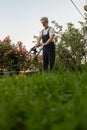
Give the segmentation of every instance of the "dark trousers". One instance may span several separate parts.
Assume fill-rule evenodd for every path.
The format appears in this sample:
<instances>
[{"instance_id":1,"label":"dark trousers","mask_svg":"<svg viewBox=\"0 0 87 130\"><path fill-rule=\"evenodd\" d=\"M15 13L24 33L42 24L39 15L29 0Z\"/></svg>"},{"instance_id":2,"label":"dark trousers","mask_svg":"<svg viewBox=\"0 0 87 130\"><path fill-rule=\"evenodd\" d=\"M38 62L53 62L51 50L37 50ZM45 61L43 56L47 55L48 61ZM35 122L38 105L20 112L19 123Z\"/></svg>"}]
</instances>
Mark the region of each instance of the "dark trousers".
<instances>
[{"instance_id":1,"label":"dark trousers","mask_svg":"<svg viewBox=\"0 0 87 130\"><path fill-rule=\"evenodd\" d=\"M52 44L50 44L46 46L43 47L43 68L44 70L48 70L48 66L51 71L53 67L55 62L55 46L52 42Z\"/></svg>"}]
</instances>

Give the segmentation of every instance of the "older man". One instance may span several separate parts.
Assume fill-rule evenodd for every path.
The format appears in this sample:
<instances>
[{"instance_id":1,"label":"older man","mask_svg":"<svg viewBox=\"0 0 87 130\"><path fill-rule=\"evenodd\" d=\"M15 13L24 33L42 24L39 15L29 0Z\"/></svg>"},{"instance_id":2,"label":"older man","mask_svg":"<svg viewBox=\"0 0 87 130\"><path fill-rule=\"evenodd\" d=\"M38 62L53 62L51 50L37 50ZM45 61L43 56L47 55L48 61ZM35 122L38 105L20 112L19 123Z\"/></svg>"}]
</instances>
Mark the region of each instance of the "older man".
<instances>
[{"instance_id":1,"label":"older man","mask_svg":"<svg viewBox=\"0 0 87 130\"><path fill-rule=\"evenodd\" d=\"M48 23L48 18L46 17L42 17L41 20L40 20L44 28L40 33L39 37L38 38L36 46L38 47L40 44L41 39L42 39L43 45L43 68L44 70L48 70L48 66L50 69L51 70L52 70L55 60L55 47L54 43L53 39L54 41L55 32L54 28L53 28L48 25L49 21Z\"/></svg>"}]
</instances>

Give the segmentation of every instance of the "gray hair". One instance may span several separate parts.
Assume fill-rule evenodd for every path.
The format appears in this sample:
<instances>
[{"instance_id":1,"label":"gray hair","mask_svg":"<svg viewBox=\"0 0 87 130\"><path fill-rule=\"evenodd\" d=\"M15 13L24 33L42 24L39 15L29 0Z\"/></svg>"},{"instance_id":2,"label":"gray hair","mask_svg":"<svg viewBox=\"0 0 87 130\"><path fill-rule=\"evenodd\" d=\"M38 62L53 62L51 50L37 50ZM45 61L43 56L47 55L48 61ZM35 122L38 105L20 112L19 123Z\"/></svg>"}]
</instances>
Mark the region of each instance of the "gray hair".
<instances>
[{"instance_id":1,"label":"gray hair","mask_svg":"<svg viewBox=\"0 0 87 130\"><path fill-rule=\"evenodd\" d=\"M48 18L47 17L43 17L39 20L41 21L44 20L48 22Z\"/></svg>"}]
</instances>

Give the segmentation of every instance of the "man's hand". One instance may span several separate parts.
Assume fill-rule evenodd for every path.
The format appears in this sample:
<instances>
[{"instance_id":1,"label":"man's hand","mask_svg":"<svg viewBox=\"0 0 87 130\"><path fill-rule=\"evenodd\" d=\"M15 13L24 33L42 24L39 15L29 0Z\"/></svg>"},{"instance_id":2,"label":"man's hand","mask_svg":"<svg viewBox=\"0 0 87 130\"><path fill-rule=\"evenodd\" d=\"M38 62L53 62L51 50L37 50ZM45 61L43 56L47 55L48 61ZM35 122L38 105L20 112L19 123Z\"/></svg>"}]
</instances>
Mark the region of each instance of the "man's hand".
<instances>
[{"instance_id":1,"label":"man's hand","mask_svg":"<svg viewBox=\"0 0 87 130\"><path fill-rule=\"evenodd\" d=\"M44 46L44 43L40 43L40 46Z\"/></svg>"},{"instance_id":2,"label":"man's hand","mask_svg":"<svg viewBox=\"0 0 87 130\"><path fill-rule=\"evenodd\" d=\"M44 43L39 43L38 45L38 42L35 46L37 47L42 46L44 46Z\"/></svg>"},{"instance_id":3,"label":"man's hand","mask_svg":"<svg viewBox=\"0 0 87 130\"><path fill-rule=\"evenodd\" d=\"M39 44L34 45L37 47L39 47Z\"/></svg>"}]
</instances>

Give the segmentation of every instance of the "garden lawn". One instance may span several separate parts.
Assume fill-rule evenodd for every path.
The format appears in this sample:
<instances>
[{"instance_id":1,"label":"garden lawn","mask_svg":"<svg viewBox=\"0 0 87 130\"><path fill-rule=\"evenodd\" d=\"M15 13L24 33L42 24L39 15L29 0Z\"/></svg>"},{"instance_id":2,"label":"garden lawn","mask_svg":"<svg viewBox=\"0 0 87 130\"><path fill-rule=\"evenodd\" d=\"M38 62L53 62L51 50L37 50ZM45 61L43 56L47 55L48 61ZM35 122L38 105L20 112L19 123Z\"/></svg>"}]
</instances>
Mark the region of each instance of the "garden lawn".
<instances>
[{"instance_id":1,"label":"garden lawn","mask_svg":"<svg viewBox=\"0 0 87 130\"><path fill-rule=\"evenodd\" d=\"M50 72L52 73L47 73L30 75L26 76L20 75L15 75L11 77L5 78L0 77L0 130L87 130L87 73L85 72L59 72Z\"/></svg>"}]
</instances>

